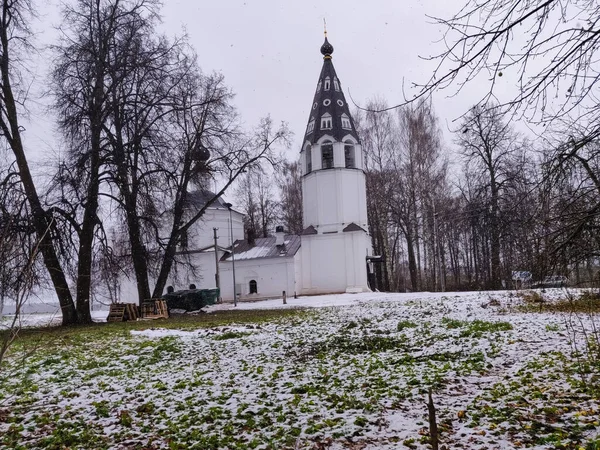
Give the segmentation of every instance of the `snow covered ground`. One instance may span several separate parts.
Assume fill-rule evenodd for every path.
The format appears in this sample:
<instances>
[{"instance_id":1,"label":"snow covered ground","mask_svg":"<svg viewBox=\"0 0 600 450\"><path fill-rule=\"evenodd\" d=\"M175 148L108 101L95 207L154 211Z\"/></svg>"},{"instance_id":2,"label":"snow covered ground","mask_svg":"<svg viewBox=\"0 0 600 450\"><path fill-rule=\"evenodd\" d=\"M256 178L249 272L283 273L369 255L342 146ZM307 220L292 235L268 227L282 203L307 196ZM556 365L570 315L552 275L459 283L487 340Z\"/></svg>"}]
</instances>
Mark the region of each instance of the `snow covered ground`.
<instances>
[{"instance_id":1,"label":"snow covered ground","mask_svg":"<svg viewBox=\"0 0 600 450\"><path fill-rule=\"evenodd\" d=\"M442 446L448 449L506 449L521 448L594 450L600 448L599 393L594 387L600 367L585 367L585 372L578 372L578 359L572 357L573 342L583 349L579 334L573 337L568 314L537 312L537 304L527 304L515 294L504 291L475 293L349 294L289 299L286 306L280 300L211 306L208 310L227 316L229 310L249 310L247 321L239 311L236 323L173 327L167 322L154 322L131 329L125 324L71 331L45 346L46 337L35 342L41 347L32 355L30 345L17 344L0 377L0 444L7 448L162 448L369 449L428 448L427 391L432 388ZM261 321L259 309L281 309L281 316ZM547 301L557 301L565 292L557 290L544 293ZM47 315L24 318L27 324L47 323ZM574 325L591 327L585 314ZM300 308L296 314L284 312Z\"/></svg>"}]
</instances>

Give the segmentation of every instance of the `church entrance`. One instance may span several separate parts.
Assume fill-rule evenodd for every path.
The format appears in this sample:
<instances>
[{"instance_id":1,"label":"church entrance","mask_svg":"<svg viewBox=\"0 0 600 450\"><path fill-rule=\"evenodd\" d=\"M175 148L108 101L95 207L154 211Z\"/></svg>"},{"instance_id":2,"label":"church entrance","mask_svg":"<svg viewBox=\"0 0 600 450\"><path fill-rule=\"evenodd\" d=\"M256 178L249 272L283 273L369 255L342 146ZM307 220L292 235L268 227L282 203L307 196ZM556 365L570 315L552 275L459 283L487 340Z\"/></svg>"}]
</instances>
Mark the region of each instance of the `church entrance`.
<instances>
[{"instance_id":1,"label":"church entrance","mask_svg":"<svg viewBox=\"0 0 600 450\"><path fill-rule=\"evenodd\" d=\"M256 280L251 280L249 283L249 294L257 294L258 292L257 288L257 284Z\"/></svg>"}]
</instances>

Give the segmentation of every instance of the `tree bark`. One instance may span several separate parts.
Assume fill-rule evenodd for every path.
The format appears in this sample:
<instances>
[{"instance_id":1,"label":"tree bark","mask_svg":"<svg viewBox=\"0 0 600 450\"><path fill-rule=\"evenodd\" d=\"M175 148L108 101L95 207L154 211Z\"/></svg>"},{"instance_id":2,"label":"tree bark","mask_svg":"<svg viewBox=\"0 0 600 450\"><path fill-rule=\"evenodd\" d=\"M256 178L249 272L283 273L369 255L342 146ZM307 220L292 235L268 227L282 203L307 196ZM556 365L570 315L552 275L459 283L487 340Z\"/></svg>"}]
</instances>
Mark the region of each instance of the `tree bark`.
<instances>
[{"instance_id":1,"label":"tree bark","mask_svg":"<svg viewBox=\"0 0 600 450\"><path fill-rule=\"evenodd\" d=\"M2 131L14 154L22 184L31 209L31 218L39 240L44 263L48 271L61 308L63 325L77 323L77 314L70 290L53 242L54 230L53 222L48 217L41 203L31 174L21 138L16 104L12 90L10 73L8 23L12 18L12 5L4 1L2 9L3 17L0 29L0 38L2 46L1 70L3 99L6 116L0 119Z\"/></svg>"}]
</instances>

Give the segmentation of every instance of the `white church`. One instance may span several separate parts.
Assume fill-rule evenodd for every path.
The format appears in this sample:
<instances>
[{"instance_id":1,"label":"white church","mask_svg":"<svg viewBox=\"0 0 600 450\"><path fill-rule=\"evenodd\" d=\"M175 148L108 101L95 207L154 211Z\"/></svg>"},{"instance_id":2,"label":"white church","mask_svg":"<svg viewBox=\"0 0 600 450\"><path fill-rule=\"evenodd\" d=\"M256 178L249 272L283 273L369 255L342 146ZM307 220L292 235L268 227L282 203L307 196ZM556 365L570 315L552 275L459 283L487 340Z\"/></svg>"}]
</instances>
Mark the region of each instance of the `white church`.
<instances>
[{"instance_id":1,"label":"white church","mask_svg":"<svg viewBox=\"0 0 600 450\"><path fill-rule=\"evenodd\" d=\"M203 217L188 234L187 250L180 252L178 258L184 258L194 269L173 275L167 284L176 290L187 289L192 283L199 289L216 287L219 282L222 300L248 300L281 297L285 290L287 296L369 291L367 262L371 252L371 242L368 232L365 175L363 169L363 154L359 138L332 61L333 47L326 38L321 50L324 60L312 104L300 154L303 196L303 231L300 236L285 234L280 226L272 237L256 239L250 242L244 238L243 215L220 199L211 204ZM200 208L212 196L206 192L190 193L190 208ZM121 293L126 296L133 287L136 283L123 283ZM216 246L214 236L215 227L217 236Z\"/></svg>"}]
</instances>

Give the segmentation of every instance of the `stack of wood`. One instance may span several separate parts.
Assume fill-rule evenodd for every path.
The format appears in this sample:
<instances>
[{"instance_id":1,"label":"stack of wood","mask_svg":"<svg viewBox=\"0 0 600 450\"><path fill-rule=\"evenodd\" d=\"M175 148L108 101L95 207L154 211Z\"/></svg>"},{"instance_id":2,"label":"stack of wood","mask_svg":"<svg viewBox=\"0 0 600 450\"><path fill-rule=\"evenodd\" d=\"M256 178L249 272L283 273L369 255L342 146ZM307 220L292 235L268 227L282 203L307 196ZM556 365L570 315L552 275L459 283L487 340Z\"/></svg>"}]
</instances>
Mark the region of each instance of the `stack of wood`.
<instances>
[{"instance_id":1,"label":"stack of wood","mask_svg":"<svg viewBox=\"0 0 600 450\"><path fill-rule=\"evenodd\" d=\"M137 320L139 316L137 305L130 303L114 303L110 305L110 309L109 314L107 318L107 322L119 322L133 320Z\"/></svg>"},{"instance_id":2,"label":"stack of wood","mask_svg":"<svg viewBox=\"0 0 600 450\"><path fill-rule=\"evenodd\" d=\"M168 318L169 316L166 301L161 299L152 300L146 301L142 304L141 309L141 317L145 319L151 319Z\"/></svg>"}]
</instances>

